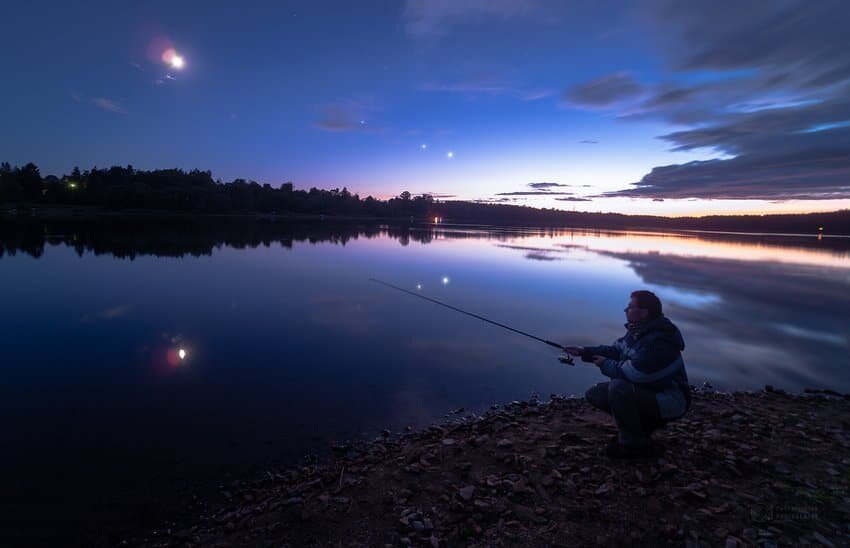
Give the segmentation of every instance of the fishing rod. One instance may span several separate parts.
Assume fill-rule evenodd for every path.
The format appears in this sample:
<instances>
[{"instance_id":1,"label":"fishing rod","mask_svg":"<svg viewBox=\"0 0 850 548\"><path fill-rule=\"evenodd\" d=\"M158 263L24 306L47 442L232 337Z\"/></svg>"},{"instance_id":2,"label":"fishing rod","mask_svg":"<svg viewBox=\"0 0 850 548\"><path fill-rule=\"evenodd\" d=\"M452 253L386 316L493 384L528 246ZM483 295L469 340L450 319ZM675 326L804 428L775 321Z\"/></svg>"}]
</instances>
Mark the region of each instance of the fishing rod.
<instances>
[{"instance_id":1,"label":"fishing rod","mask_svg":"<svg viewBox=\"0 0 850 548\"><path fill-rule=\"evenodd\" d=\"M556 348L566 352L566 347L562 345L495 321L474 313L463 310L459 308L434 299L397 286L374 278L368 280L421 299L431 302L449 309L483 321L502 328L535 340ZM570 365L574 365L574 361L571 355L567 354L559 357L559 362Z\"/></svg>"}]
</instances>

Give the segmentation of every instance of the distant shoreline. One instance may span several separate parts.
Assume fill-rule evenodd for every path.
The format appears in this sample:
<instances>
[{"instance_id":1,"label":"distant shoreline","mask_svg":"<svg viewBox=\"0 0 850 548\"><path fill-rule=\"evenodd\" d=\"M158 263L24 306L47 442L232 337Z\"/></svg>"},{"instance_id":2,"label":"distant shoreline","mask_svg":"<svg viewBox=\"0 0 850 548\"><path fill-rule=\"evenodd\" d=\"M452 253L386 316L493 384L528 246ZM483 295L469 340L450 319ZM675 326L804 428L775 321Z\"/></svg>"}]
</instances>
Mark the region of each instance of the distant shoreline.
<instances>
[{"instance_id":1,"label":"distant shoreline","mask_svg":"<svg viewBox=\"0 0 850 548\"><path fill-rule=\"evenodd\" d=\"M0 220L23 221L80 221L102 219L217 219L234 219L296 222L303 221L360 222L408 224L412 223L432 226L522 228L579 229L586 230L626 230L669 231L725 235L843 238L850 237L850 209L820 214L838 218L840 225L831 230L804 232L784 229L770 230L767 226L773 218L781 218L785 226L791 219L813 226L819 223L808 221L814 214L799 214L752 216L727 215L700 217L657 217L641 215L587 213L583 212L562 212L564 219L514 222L504 219L480 217L464 218L444 216L439 223L431 222L431 215L389 216L348 215L288 212L208 212L134 208L128 209L62 205L20 204L13 207L0 204ZM736 228L727 226L737 222L751 226ZM445 202L434 207L447 206Z\"/></svg>"}]
</instances>

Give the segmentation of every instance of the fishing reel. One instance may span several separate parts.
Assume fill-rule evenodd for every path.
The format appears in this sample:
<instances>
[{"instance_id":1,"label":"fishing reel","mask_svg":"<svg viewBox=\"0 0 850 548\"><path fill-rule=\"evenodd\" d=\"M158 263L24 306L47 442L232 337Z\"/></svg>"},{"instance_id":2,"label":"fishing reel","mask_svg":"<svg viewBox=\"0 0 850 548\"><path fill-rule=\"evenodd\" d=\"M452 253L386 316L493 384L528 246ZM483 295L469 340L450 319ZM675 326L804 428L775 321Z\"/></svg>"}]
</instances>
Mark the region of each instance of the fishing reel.
<instances>
[{"instance_id":1,"label":"fishing reel","mask_svg":"<svg viewBox=\"0 0 850 548\"><path fill-rule=\"evenodd\" d=\"M570 354L566 353L558 357L559 362L563 364L572 366L575 365L575 357ZM589 363L593 363L593 354L586 350L579 356L583 362Z\"/></svg>"},{"instance_id":2,"label":"fishing reel","mask_svg":"<svg viewBox=\"0 0 850 548\"><path fill-rule=\"evenodd\" d=\"M568 354L565 354L558 357L558 361L563 364L573 366L575 365L574 359L572 355Z\"/></svg>"}]
</instances>

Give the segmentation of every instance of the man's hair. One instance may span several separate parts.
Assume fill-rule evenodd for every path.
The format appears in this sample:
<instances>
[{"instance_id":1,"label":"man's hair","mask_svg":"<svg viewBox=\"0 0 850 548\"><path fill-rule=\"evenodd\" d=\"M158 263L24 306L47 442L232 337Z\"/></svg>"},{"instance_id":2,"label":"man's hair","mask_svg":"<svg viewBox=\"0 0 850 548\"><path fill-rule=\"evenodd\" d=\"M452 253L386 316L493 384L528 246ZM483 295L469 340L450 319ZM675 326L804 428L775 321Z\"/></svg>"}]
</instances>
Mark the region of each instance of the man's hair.
<instances>
[{"instance_id":1,"label":"man's hair","mask_svg":"<svg viewBox=\"0 0 850 548\"><path fill-rule=\"evenodd\" d=\"M631 293L631 297L635 299L639 307L648 310L649 314L648 319L653 319L663 315L662 308L662 304L660 300L653 292L646 290L638 290Z\"/></svg>"}]
</instances>

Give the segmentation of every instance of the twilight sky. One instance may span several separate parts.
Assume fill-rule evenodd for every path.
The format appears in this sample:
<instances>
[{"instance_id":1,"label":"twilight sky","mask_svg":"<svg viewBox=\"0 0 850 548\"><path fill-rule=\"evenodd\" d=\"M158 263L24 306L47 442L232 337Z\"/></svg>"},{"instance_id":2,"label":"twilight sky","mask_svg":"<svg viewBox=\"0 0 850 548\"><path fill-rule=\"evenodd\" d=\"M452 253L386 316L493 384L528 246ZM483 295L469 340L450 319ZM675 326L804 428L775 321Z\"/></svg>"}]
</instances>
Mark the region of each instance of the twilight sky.
<instances>
[{"instance_id":1,"label":"twilight sky","mask_svg":"<svg viewBox=\"0 0 850 548\"><path fill-rule=\"evenodd\" d=\"M0 50L4 79L0 101L0 160L18 164L35 161L44 175L117 164L146 169L172 167L209 169L225 182L240 177L276 185L290 180L298 187L347 187L354 192L388 198L405 190L439 196L581 210L666 214L830 210L850 207L850 3L839 0L747 2L707 1L427 0L263 2L44 2L35 0L4 6ZM185 63L179 70L167 63L177 54Z\"/></svg>"}]
</instances>

